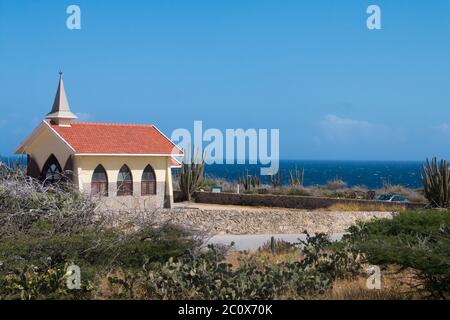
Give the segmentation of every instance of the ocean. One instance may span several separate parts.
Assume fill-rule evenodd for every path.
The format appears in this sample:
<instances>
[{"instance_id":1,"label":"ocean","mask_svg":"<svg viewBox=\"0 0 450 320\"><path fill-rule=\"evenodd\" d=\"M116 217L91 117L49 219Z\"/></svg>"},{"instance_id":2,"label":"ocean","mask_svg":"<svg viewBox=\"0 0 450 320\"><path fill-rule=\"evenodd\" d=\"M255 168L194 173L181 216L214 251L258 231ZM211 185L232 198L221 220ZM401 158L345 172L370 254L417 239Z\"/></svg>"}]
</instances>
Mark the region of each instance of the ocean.
<instances>
[{"instance_id":1,"label":"ocean","mask_svg":"<svg viewBox=\"0 0 450 320\"><path fill-rule=\"evenodd\" d=\"M399 184L409 188L419 188L422 186L421 179L421 167L422 163L418 161L342 161L320 160L282 160L280 163L280 172L283 185L288 183L290 170L295 171L296 166L300 170L304 169L305 173L304 182L304 186L319 185L324 185L329 181L338 178L346 182L349 187L358 186L365 186L371 189L381 188L386 183ZM243 175L246 169L251 174L259 174L260 165L207 165L205 169L206 175L213 178L220 178L232 181L238 181ZM270 183L269 177L263 177L261 182Z\"/></svg>"},{"instance_id":2,"label":"ocean","mask_svg":"<svg viewBox=\"0 0 450 320\"><path fill-rule=\"evenodd\" d=\"M280 171L283 184L288 184L289 174L290 170L300 169L304 168L305 171L304 186L319 185L325 185L328 181L338 178L346 182L349 187L358 186L365 186L371 189L381 188L385 183L398 184L410 188L421 188L421 162L417 161L342 161L320 160L282 160L280 163ZM206 166L205 170L207 177L224 179L233 182L239 180L247 169L250 174L259 174L261 166L247 164L239 165L235 164L229 165L222 165L214 164ZM24 164L27 162L25 157L15 158L4 158L3 156L2 161L6 162L10 161L14 162L18 159ZM269 177L261 177L262 183L270 183Z\"/></svg>"}]
</instances>

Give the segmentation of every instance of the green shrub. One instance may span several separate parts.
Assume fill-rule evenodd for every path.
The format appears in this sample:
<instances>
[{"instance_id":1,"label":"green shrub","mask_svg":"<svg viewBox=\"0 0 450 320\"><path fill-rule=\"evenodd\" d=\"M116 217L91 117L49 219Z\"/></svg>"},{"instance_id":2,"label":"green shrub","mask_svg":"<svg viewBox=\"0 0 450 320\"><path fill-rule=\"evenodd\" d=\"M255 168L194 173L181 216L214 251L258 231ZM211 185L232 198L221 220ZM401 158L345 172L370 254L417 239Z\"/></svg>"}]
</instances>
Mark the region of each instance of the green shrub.
<instances>
[{"instance_id":1,"label":"green shrub","mask_svg":"<svg viewBox=\"0 0 450 320\"><path fill-rule=\"evenodd\" d=\"M352 242L357 249L364 253L370 263L384 266L392 264L398 265L404 268L411 268L415 270L418 281L424 291L432 297L447 298L450 292L450 211L420 210L422 211L407 211L396 214L392 220L382 219L366 223L361 223L349 229L350 233L345 239Z\"/></svg>"},{"instance_id":2,"label":"green shrub","mask_svg":"<svg viewBox=\"0 0 450 320\"><path fill-rule=\"evenodd\" d=\"M191 151L191 159L188 155L182 162L179 171L179 175L178 179L179 183L179 188L185 200L191 201L191 198L194 192L198 191L201 187L204 179L205 159L203 155L202 158L198 158L194 153L194 151Z\"/></svg>"},{"instance_id":3,"label":"green shrub","mask_svg":"<svg viewBox=\"0 0 450 320\"><path fill-rule=\"evenodd\" d=\"M90 297L90 282L82 283L81 288L72 290L68 288L66 283L67 279L66 268L51 268L43 266L39 267L34 265L30 265L20 269L18 268L7 273L0 271L0 300L19 300L60 299L85 299Z\"/></svg>"},{"instance_id":4,"label":"green shrub","mask_svg":"<svg viewBox=\"0 0 450 320\"><path fill-rule=\"evenodd\" d=\"M61 267L68 261L72 261L81 267L84 277L91 279L97 274L109 268L116 266L120 267L140 269L146 261L166 261L171 257L178 257L199 244L190 237L188 232L172 226L166 226L162 228L145 228L134 233L126 234L110 229L98 230L91 230L70 234L55 234L49 235L35 231L27 233L18 233L13 236L2 237L0 243L0 259L6 267L11 268L23 267L28 264L45 265L52 267Z\"/></svg>"},{"instance_id":5,"label":"green shrub","mask_svg":"<svg viewBox=\"0 0 450 320\"><path fill-rule=\"evenodd\" d=\"M190 232L171 225L158 226L142 223L129 230L124 231L110 227L115 222L106 220L107 214L96 211L96 203L86 196L69 189L63 189L59 186L45 186L36 181L19 174L0 177L0 298L46 298L52 299L60 295L62 299L65 294L59 286L53 285L58 281L62 281L60 274L67 263L74 263L80 267L82 279L89 282L116 268L126 268L139 271L146 262L165 262L171 257L178 257L199 245ZM24 285L30 280L37 285L31 289ZM51 284L47 283L47 279L51 279Z\"/></svg>"},{"instance_id":6,"label":"green shrub","mask_svg":"<svg viewBox=\"0 0 450 320\"><path fill-rule=\"evenodd\" d=\"M168 225L160 228L146 227L136 232L125 237L118 243L114 246L113 250L115 256L110 258L118 266L126 268L141 269L144 264L150 262L167 262L169 258L181 256L187 252L196 248L201 245L201 241L193 239L191 232L172 225Z\"/></svg>"},{"instance_id":7,"label":"green shrub","mask_svg":"<svg viewBox=\"0 0 450 320\"><path fill-rule=\"evenodd\" d=\"M136 292L145 292L143 297L154 299L286 299L301 299L312 295L321 294L330 289L335 279L339 277L343 277L359 269L359 262L356 255L352 251L346 250L339 252L333 252L329 250L331 243L325 235L318 235L314 237L308 237L307 241L301 243L304 259L300 261L274 263L266 259L259 259L255 256L248 258L240 259L240 265L236 269L224 261L224 254L211 245L206 252L198 254L191 253L179 259L171 259L165 263L155 263L146 265L143 271L120 278L116 277L110 277L110 284L123 287L117 292L127 292L127 297L136 297Z\"/></svg>"},{"instance_id":8,"label":"green shrub","mask_svg":"<svg viewBox=\"0 0 450 320\"><path fill-rule=\"evenodd\" d=\"M450 195L450 183L449 168L446 160L441 160L439 164L436 158L433 158L431 162L427 159L425 164L422 165L422 181L424 189L424 194L430 205L433 207L448 208L450 201L449 193Z\"/></svg>"}]
</instances>

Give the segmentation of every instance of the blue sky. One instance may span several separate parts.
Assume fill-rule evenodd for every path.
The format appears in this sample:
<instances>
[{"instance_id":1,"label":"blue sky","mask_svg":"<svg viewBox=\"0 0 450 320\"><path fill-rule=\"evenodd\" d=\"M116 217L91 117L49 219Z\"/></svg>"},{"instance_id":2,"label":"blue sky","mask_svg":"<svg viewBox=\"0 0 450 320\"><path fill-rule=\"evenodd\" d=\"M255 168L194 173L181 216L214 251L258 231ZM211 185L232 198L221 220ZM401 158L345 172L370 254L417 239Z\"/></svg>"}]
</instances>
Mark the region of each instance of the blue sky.
<instances>
[{"instance_id":1,"label":"blue sky","mask_svg":"<svg viewBox=\"0 0 450 320\"><path fill-rule=\"evenodd\" d=\"M168 135L176 128L192 129L194 120L203 120L205 128L280 128L280 158L289 159L421 160L428 156L450 157L450 1L359 1L310 0L306 1L248 0L170 1L19 1L0 0L0 154L7 155L33 129L50 109L55 94L59 70L63 69L67 93L72 109L82 120L135 123L154 123ZM371 4L380 5L382 12L382 30L369 31L366 27L366 7ZM72 4L80 5L82 30L66 29L66 7Z\"/></svg>"}]
</instances>

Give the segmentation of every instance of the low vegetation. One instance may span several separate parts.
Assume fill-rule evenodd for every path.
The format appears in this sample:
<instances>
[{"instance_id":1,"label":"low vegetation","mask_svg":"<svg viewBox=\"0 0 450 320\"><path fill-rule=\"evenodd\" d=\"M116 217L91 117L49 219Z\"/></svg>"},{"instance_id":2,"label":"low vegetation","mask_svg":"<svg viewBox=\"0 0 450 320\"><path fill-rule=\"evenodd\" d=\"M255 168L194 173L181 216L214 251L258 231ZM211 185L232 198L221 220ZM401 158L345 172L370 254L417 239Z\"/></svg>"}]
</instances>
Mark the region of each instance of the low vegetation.
<instances>
[{"instance_id":1,"label":"low vegetation","mask_svg":"<svg viewBox=\"0 0 450 320\"><path fill-rule=\"evenodd\" d=\"M279 239L274 238L276 237L271 237L271 239L261 246L258 250L263 252L265 251L269 252L273 255L277 255L289 252L296 249L295 245L289 242Z\"/></svg>"},{"instance_id":2,"label":"low vegetation","mask_svg":"<svg viewBox=\"0 0 450 320\"><path fill-rule=\"evenodd\" d=\"M304 180L305 172L303 168L301 172L300 171L296 166L295 171L292 170L292 168L289 172L289 185L293 188L298 188L303 186L304 184Z\"/></svg>"},{"instance_id":3,"label":"low vegetation","mask_svg":"<svg viewBox=\"0 0 450 320\"><path fill-rule=\"evenodd\" d=\"M361 223L349 229L350 233L346 238L357 250L364 253L369 263L386 267L392 265L400 266L400 270L411 269L415 279L417 290L422 291L430 297L446 299L450 293L450 211L417 210L415 211L406 211L396 215L391 220L382 219L367 223Z\"/></svg>"},{"instance_id":4,"label":"low vegetation","mask_svg":"<svg viewBox=\"0 0 450 320\"><path fill-rule=\"evenodd\" d=\"M229 253L228 249L212 246L205 248L192 232L170 224L162 225L149 221L117 226L109 214L98 210L95 202L65 186L46 186L26 177L19 171L0 167L0 299L320 299L329 298L374 299L422 298L449 299L450 243L450 212L446 210L432 210L406 211L396 214L394 218L356 224L342 241L333 244L325 234L317 234L295 244L273 239L255 253ZM382 286L390 285L383 291L369 291L363 287L367 263L378 265L383 269ZM79 289L67 288L68 267L74 264L81 269L81 285ZM402 281L409 281L407 286L400 285Z\"/></svg>"},{"instance_id":5,"label":"low vegetation","mask_svg":"<svg viewBox=\"0 0 450 320\"><path fill-rule=\"evenodd\" d=\"M91 297L93 288L100 277L117 268L140 270L146 262L163 262L182 255L187 251L199 246L200 242L190 232L171 225L156 225L152 221L140 222L132 226L112 227L114 223L108 214L97 210L96 203L89 198L72 190L68 186L44 185L39 182L24 176L20 170L13 170L2 166L0 177L0 299L24 299L63 298L78 299ZM65 269L73 262L81 268L82 290L68 290L65 284L66 276Z\"/></svg>"},{"instance_id":6,"label":"low vegetation","mask_svg":"<svg viewBox=\"0 0 450 320\"><path fill-rule=\"evenodd\" d=\"M427 159L426 164L423 164L423 168L422 181L424 188L424 194L429 203L432 207L447 208L450 203L449 193L450 193L449 186L450 188L449 178L450 180L449 169L446 160L441 160L439 164L436 158L433 158L431 162Z\"/></svg>"},{"instance_id":7,"label":"low vegetation","mask_svg":"<svg viewBox=\"0 0 450 320\"><path fill-rule=\"evenodd\" d=\"M326 208L327 211L340 212L377 212L375 211L382 212L400 212L406 210L405 206L400 204L396 205L397 204L391 204L387 205L382 203L377 203L366 201L368 202L348 203L337 203L330 206Z\"/></svg>"},{"instance_id":8,"label":"low vegetation","mask_svg":"<svg viewBox=\"0 0 450 320\"><path fill-rule=\"evenodd\" d=\"M286 261L275 264L268 260L252 259L242 259L237 268L226 262L226 250L213 247L203 248L201 242L196 240L190 232L171 225L142 224L131 227L112 227L107 214L101 214L92 200L74 191L56 186L45 186L16 172L5 171L0 178L0 264L0 299L90 299L94 298L151 299L251 299L304 298L311 295L323 293L331 288L335 280L349 274L359 263L355 254L349 250L329 251L330 242L323 236L310 237L302 246L303 259L299 261ZM70 276L67 272L67 267L74 264L81 269L81 285L79 289L69 289L66 284Z\"/></svg>"},{"instance_id":9,"label":"low vegetation","mask_svg":"<svg viewBox=\"0 0 450 320\"><path fill-rule=\"evenodd\" d=\"M186 157L187 161L183 159L178 175L179 190L180 190L185 200L190 201L192 196L194 192L198 191L204 183L204 173L205 161L204 157L199 158L191 151L191 157L188 156Z\"/></svg>"},{"instance_id":10,"label":"low vegetation","mask_svg":"<svg viewBox=\"0 0 450 320\"><path fill-rule=\"evenodd\" d=\"M322 197L346 199L373 200L376 196L384 194L395 194L403 196L412 203L426 203L427 199L425 198L423 190L412 189L399 185L394 185L389 182L385 183L382 188L371 190L364 186L356 186L348 187L346 182L337 177L329 181L324 186L318 185L304 186L305 170L294 169L289 171L289 185L281 185L281 174L279 173L268 178L269 183L264 183L262 178L245 170L239 180L234 182L226 179L205 176L200 182L196 190L210 191L213 187L221 186L223 192L236 193L238 184L240 192L248 194L267 194L297 196L303 196ZM174 190L181 191L179 174L174 177ZM378 209L375 211L382 211Z\"/></svg>"},{"instance_id":11,"label":"low vegetation","mask_svg":"<svg viewBox=\"0 0 450 320\"><path fill-rule=\"evenodd\" d=\"M109 279L112 285L120 286L113 291L124 293L129 297L137 297L136 293L140 293L139 298L176 299L302 299L308 296L324 293L331 288L335 280L350 276L360 268L358 256L349 250L327 251L331 244L326 236L319 235L314 237L309 237L302 245L302 253L303 259L299 261L286 261L274 263L267 259L261 259L256 256L248 256L238 260L238 265L234 267L231 263L226 261L225 252L210 245L207 251L185 256L176 261L171 259L167 262L154 264L136 274L123 276ZM123 279L133 279L132 283Z\"/></svg>"},{"instance_id":12,"label":"low vegetation","mask_svg":"<svg viewBox=\"0 0 450 320\"><path fill-rule=\"evenodd\" d=\"M275 188L271 185L262 184L257 188L251 188L246 189L242 186L243 193L250 194L270 194L279 195L302 196L322 197L348 199L367 200L372 200L375 196L383 194L395 194L402 195L411 202L416 203L426 203L427 201L421 190L411 189L398 185L385 184L383 187L376 190L370 190L366 187L360 186L347 187L345 183L335 181L331 181L326 185L302 186L294 187L290 185L286 186L278 186ZM206 178L207 183L202 188L207 191L213 186L222 186L224 192L236 193L236 185L231 182L220 179Z\"/></svg>"}]
</instances>

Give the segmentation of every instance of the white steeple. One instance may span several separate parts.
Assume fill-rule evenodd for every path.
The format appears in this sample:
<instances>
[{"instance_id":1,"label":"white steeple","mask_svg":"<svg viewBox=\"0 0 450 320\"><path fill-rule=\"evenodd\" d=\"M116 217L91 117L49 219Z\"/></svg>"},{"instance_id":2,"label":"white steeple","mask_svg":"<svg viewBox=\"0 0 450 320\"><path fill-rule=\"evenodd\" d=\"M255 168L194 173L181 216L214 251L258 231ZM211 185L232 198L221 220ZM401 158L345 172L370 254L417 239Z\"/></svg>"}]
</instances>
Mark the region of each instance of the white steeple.
<instances>
[{"instance_id":1,"label":"white steeple","mask_svg":"<svg viewBox=\"0 0 450 320\"><path fill-rule=\"evenodd\" d=\"M50 119L51 122L60 125L70 125L71 120L75 119L78 117L71 112L69 104L66 95L65 91L62 77L63 73L59 72L60 77L56 95L54 101L51 112L46 115L46 119Z\"/></svg>"}]
</instances>

